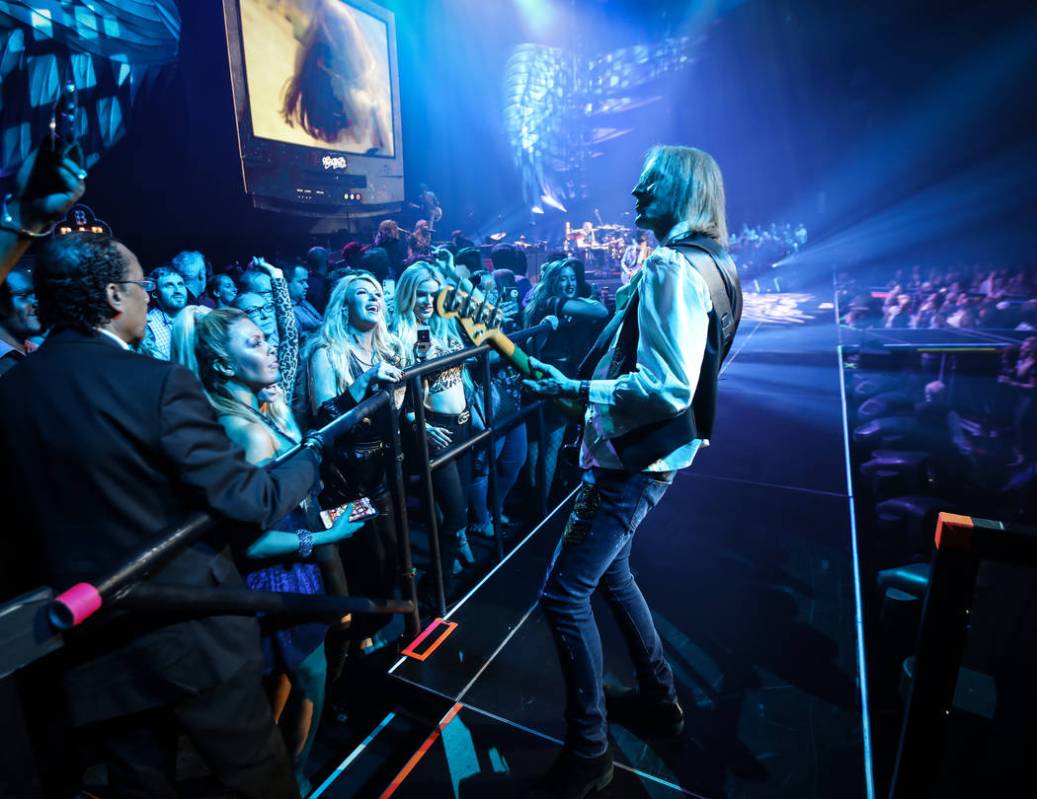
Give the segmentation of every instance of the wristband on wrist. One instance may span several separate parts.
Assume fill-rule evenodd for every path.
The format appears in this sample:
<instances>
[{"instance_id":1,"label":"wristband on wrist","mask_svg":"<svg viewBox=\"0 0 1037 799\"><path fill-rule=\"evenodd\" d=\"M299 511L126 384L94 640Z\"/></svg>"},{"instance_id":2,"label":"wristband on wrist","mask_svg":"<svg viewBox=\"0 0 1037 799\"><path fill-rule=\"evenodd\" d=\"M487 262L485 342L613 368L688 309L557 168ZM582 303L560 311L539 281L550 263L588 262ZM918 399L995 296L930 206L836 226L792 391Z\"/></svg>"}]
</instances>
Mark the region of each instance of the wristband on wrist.
<instances>
[{"instance_id":1,"label":"wristband on wrist","mask_svg":"<svg viewBox=\"0 0 1037 799\"><path fill-rule=\"evenodd\" d=\"M299 541L298 552L298 556L303 559L309 558L313 550L313 535L309 530L300 529L296 531Z\"/></svg>"},{"instance_id":2,"label":"wristband on wrist","mask_svg":"<svg viewBox=\"0 0 1037 799\"><path fill-rule=\"evenodd\" d=\"M52 234L57 225L56 221L40 232L34 232L18 224L10 212L8 205L13 195L9 193L4 196L0 213L0 227L16 234L21 238L37 239L42 238L46 238Z\"/></svg>"},{"instance_id":3,"label":"wristband on wrist","mask_svg":"<svg viewBox=\"0 0 1037 799\"><path fill-rule=\"evenodd\" d=\"M578 393L578 397L580 401L589 404L590 382L589 380L582 380L579 382Z\"/></svg>"}]
</instances>

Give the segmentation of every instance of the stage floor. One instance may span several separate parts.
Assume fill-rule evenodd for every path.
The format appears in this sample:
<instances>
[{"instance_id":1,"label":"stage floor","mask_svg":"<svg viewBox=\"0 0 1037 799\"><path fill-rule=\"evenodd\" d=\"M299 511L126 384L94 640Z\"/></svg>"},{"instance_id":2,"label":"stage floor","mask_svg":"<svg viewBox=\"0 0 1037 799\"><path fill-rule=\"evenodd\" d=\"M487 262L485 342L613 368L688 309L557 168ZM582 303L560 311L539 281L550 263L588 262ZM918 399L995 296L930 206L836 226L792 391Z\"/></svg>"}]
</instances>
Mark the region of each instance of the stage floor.
<instances>
[{"instance_id":1,"label":"stage floor","mask_svg":"<svg viewBox=\"0 0 1037 799\"><path fill-rule=\"evenodd\" d=\"M747 316L722 379L718 424L713 445L700 453L637 532L632 561L674 669L688 724L679 741L644 742L618 725L610 726L619 766L614 784L599 797L684 796L746 798L869 797L861 684L850 499L848 495L837 331L829 296L796 295L794 314ZM313 795L324 797L518 797L552 761L563 733L563 686L551 637L535 601L540 580L568 513L571 495L453 610L444 621L458 625L424 661L404 656L390 671L405 700ZM607 675L629 683L633 673L607 607L594 600L602 635ZM389 754L392 727L408 719L406 753ZM425 653L447 627L440 623L418 649ZM391 765L361 767L378 749ZM439 720L415 733L415 718ZM410 712L407 702L425 705Z\"/></svg>"}]
</instances>

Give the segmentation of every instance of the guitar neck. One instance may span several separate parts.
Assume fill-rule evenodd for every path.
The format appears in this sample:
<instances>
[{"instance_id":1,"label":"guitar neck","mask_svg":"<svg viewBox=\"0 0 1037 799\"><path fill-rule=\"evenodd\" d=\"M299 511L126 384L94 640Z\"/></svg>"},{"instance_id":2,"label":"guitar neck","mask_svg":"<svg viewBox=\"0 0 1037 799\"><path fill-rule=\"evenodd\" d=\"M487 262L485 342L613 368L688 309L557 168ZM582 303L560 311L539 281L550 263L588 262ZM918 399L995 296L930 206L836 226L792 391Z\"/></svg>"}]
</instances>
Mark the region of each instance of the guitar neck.
<instances>
[{"instance_id":1,"label":"guitar neck","mask_svg":"<svg viewBox=\"0 0 1037 799\"><path fill-rule=\"evenodd\" d=\"M495 330L487 336L487 340L501 356L507 360L524 378L530 378L534 376L534 371L530 363L528 355L505 334L499 330Z\"/></svg>"},{"instance_id":2,"label":"guitar neck","mask_svg":"<svg viewBox=\"0 0 1037 799\"><path fill-rule=\"evenodd\" d=\"M529 356L500 330L494 330L486 339L502 357L506 359L520 374L523 378L537 380L545 376L541 371L533 368L530 362ZM553 401L567 417L575 421L582 421L585 409L582 404L568 399L556 398Z\"/></svg>"}]
</instances>

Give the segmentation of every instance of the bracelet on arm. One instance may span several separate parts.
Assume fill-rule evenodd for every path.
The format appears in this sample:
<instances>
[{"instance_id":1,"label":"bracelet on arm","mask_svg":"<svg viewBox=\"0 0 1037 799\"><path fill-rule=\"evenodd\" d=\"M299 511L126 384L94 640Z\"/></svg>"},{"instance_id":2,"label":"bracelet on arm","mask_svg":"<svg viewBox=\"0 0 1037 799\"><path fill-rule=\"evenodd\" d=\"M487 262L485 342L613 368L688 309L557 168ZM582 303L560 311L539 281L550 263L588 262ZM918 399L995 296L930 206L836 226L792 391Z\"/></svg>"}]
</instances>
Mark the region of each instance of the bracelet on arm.
<instances>
[{"instance_id":1,"label":"bracelet on arm","mask_svg":"<svg viewBox=\"0 0 1037 799\"><path fill-rule=\"evenodd\" d=\"M313 537L311 531L300 529L296 531L299 540L298 556L303 559L309 558L313 550Z\"/></svg>"},{"instance_id":2,"label":"bracelet on arm","mask_svg":"<svg viewBox=\"0 0 1037 799\"><path fill-rule=\"evenodd\" d=\"M0 210L0 227L16 234L21 238L36 239L49 237L52 234L57 225L56 221L41 232L35 232L19 225L15 220L8 207L8 204L13 196L10 192L3 196L2 207Z\"/></svg>"},{"instance_id":3,"label":"bracelet on arm","mask_svg":"<svg viewBox=\"0 0 1037 799\"><path fill-rule=\"evenodd\" d=\"M589 404L590 400L590 380L582 380L579 382L578 393L578 399L584 403Z\"/></svg>"}]
</instances>

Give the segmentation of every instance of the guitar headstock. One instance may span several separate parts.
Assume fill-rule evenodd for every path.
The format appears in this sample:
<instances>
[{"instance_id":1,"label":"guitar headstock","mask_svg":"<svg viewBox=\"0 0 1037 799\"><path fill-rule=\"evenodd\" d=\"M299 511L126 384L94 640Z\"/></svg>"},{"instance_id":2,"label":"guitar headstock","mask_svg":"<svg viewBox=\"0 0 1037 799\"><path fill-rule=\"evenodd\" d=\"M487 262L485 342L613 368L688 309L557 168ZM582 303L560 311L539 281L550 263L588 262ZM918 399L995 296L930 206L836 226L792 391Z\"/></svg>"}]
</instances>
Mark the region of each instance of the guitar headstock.
<instances>
[{"instance_id":1,"label":"guitar headstock","mask_svg":"<svg viewBox=\"0 0 1037 799\"><path fill-rule=\"evenodd\" d=\"M437 313L444 319L456 318L469 340L477 347L498 333L503 320L503 315L496 304L492 303L485 297L476 297L469 293L452 286L446 286L437 294L436 305Z\"/></svg>"}]
</instances>

